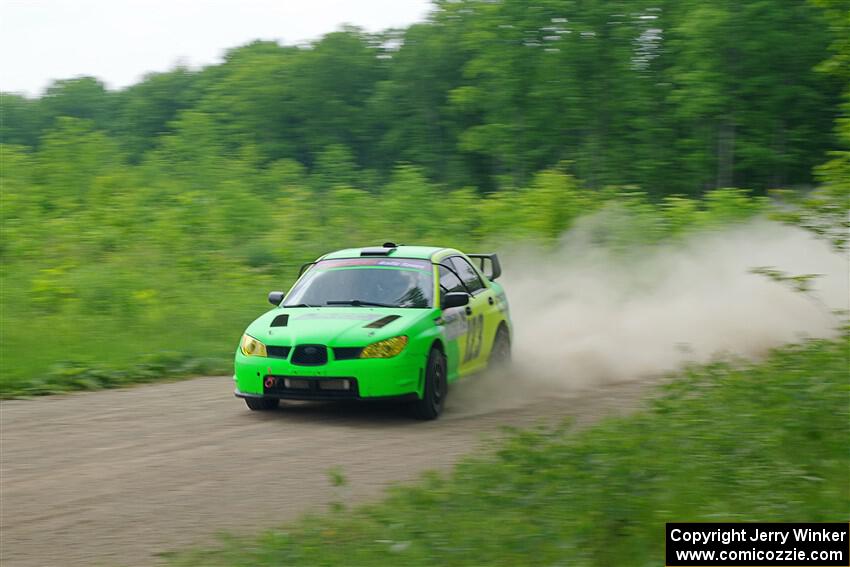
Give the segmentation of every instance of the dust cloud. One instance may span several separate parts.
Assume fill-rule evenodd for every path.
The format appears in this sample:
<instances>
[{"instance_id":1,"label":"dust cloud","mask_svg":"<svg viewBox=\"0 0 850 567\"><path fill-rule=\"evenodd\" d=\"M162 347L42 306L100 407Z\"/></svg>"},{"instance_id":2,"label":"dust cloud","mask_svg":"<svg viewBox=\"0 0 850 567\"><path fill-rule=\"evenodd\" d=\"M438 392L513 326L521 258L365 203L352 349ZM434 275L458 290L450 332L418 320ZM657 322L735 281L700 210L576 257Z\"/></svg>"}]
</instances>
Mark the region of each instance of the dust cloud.
<instances>
[{"instance_id":1,"label":"dust cloud","mask_svg":"<svg viewBox=\"0 0 850 567\"><path fill-rule=\"evenodd\" d=\"M674 245L638 249L626 254L615 254L597 243L604 219L590 217L562 237L556 251L520 246L500 251L504 272L502 281L509 297L514 328L514 364L510 373L459 387L461 398L478 398L485 388L488 397L528 397L521 393L550 394L657 376L691 362L704 362L722 356L757 358L773 347L811 337L835 336L841 318L832 311L849 309L850 293L849 259L803 230L763 220L718 232L701 233ZM819 274L807 295L750 270L765 265L792 275Z\"/></svg>"}]
</instances>

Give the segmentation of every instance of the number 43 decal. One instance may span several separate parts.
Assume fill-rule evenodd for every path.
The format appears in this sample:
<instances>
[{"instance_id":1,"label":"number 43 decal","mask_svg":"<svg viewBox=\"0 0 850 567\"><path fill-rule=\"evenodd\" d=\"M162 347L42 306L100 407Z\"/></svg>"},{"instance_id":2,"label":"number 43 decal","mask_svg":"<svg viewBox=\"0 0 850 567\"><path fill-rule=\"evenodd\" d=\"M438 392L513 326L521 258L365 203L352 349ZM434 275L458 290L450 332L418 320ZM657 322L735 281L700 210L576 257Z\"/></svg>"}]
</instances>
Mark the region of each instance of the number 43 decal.
<instances>
[{"instance_id":1,"label":"number 43 decal","mask_svg":"<svg viewBox=\"0 0 850 567\"><path fill-rule=\"evenodd\" d=\"M464 362L468 362L478 357L480 353L483 340L483 315L479 315L472 317L468 320L468 328L466 338L466 346L464 356Z\"/></svg>"}]
</instances>

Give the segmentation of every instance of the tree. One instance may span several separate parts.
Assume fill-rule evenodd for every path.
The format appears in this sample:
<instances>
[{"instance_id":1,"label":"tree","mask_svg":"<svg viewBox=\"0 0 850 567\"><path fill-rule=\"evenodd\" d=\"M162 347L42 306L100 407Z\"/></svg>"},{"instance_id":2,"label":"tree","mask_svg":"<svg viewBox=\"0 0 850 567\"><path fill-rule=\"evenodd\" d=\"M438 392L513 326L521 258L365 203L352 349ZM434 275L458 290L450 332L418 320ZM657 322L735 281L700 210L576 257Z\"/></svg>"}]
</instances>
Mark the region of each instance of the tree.
<instances>
[{"instance_id":1,"label":"tree","mask_svg":"<svg viewBox=\"0 0 850 567\"><path fill-rule=\"evenodd\" d=\"M80 78L60 80L55 81L48 87L45 95L40 100L40 111L44 113L49 125L58 118L69 117L88 120L92 122L97 129L107 129L113 118L113 98L100 81L92 77L80 77Z\"/></svg>"},{"instance_id":2,"label":"tree","mask_svg":"<svg viewBox=\"0 0 850 567\"><path fill-rule=\"evenodd\" d=\"M116 118L109 126L110 132L120 140L133 162L138 162L144 153L155 145L158 137L173 132L172 124L179 112L194 105L199 97L199 91L196 87L197 75L186 68L179 67L169 72L149 74L140 82L125 89L115 95Z\"/></svg>"}]
</instances>

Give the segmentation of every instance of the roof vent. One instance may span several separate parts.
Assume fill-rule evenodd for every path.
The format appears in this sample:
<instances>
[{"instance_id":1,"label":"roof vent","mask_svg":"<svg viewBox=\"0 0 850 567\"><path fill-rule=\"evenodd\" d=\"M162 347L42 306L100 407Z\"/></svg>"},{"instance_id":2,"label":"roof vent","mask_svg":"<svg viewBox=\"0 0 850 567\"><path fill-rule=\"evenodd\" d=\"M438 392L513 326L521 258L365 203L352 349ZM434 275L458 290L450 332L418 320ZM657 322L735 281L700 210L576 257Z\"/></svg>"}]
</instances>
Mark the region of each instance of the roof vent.
<instances>
[{"instance_id":1,"label":"roof vent","mask_svg":"<svg viewBox=\"0 0 850 567\"><path fill-rule=\"evenodd\" d=\"M382 246L385 248L396 248L399 246L392 242L385 242Z\"/></svg>"}]
</instances>

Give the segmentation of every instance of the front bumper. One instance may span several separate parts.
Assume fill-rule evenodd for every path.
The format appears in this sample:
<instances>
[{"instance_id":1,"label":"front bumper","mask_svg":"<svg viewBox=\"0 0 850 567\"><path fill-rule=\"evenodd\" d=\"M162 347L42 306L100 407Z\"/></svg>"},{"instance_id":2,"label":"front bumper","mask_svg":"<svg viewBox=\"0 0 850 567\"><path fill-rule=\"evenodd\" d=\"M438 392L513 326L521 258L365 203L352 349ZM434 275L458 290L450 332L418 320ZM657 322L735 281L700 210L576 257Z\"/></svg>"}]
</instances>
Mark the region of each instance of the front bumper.
<instances>
[{"instance_id":1,"label":"front bumper","mask_svg":"<svg viewBox=\"0 0 850 567\"><path fill-rule=\"evenodd\" d=\"M308 393L280 393L254 394L242 392L235 388L234 395L239 398L274 398L288 400L317 401L335 401L346 400L369 401L414 401L421 397L415 393L410 393L397 395L362 397L358 396L350 396L346 397L329 395L325 393L314 394Z\"/></svg>"},{"instance_id":2,"label":"front bumper","mask_svg":"<svg viewBox=\"0 0 850 567\"><path fill-rule=\"evenodd\" d=\"M235 394L239 397L270 397L282 399L316 400L414 398L421 398L424 384L425 357L408 352L386 359L364 359L330 360L325 364L314 366L292 364L288 359L268 357L247 357L238 350L235 359Z\"/></svg>"}]
</instances>

